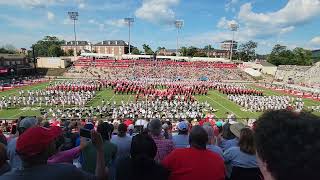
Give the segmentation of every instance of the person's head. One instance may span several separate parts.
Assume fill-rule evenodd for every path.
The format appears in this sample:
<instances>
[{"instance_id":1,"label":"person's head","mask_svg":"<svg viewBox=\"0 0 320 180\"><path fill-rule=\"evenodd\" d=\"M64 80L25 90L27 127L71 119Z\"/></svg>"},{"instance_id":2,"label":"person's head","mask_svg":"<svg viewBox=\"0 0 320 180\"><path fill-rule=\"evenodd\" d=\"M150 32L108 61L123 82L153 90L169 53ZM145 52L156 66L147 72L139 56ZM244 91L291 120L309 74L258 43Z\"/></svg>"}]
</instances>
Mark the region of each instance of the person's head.
<instances>
[{"instance_id":1,"label":"person's head","mask_svg":"<svg viewBox=\"0 0 320 180\"><path fill-rule=\"evenodd\" d=\"M157 147L154 141L149 135L143 134L138 134L132 138L131 148L130 150L130 154L132 158L139 158L143 157L148 158L153 160L156 155L157 151Z\"/></svg>"},{"instance_id":2,"label":"person's head","mask_svg":"<svg viewBox=\"0 0 320 180\"><path fill-rule=\"evenodd\" d=\"M232 124L227 123L223 125L222 128L222 137L227 140L234 139L236 137L230 130L230 125Z\"/></svg>"},{"instance_id":3,"label":"person's head","mask_svg":"<svg viewBox=\"0 0 320 180\"><path fill-rule=\"evenodd\" d=\"M206 149L206 145L208 141L208 135L204 128L198 125L195 125L191 130L189 137L189 142L190 146L199 149Z\"/></svg>"},{"instance_id":4,"label":"person's head","mask_svg":"<svg viewBox=\"0 0 320 180\"><path fill-rule=\"evenodd\" d=\"M4 144L0 143L0 169L3 165L4 164L5 164L8 159L6 151L6 146Z\"/></svg>"},{"instance_id":5,"label":"person's head","mask_svg":"<svg viewBox=\"0 0 320 180\"><path fill-rule=\"evenodd\" d=\"M33 166L31 165L44 164L46 163L48 158L53 155L56 151L56 139L60 136L62 135L62 131L60 127L51 127L50 129L42 127L31 127L33 128L29 128L21 135L20 135L17 141L16 147L16 151L17 153L21 158L24 163L24 165Z\"/></svg>"},{"instance_id":6,"label":"person's head","mask_svg":"<svg viewBox=\"0 0 320 180\"><path fill-rule=\"evenodd\" d=\"M188 128L189 128L187 123L184 121L182 121L177 124L178 134L182 134L187 135L188 133Z\"/></svg>"},{"instance_id":7,"label":"person's head","mask_svg":"<svg viewBox=\"0 0 320 180\"><path fill-rule=\"evenodd\" d=\"M97 132L101 134L103 141L110 140L111 138L112 128L109 123L105 122L102 122L104 123L98 125L97 130Z\"/></svg>"},{"instance_id":8,"label":"person's head","mask_svg":"<svg viewBox=\"0 0 320 180\"><path fill-rule=\"evenodd\" d=\"M312 114L303 112L299 114L297 113L284 110L280 111L265 112L257 121L254 136L257 152L257 158L260 169L263 175L266 180L273 180L288 179L292 180L311 179L319 179L318 171L317 173L320 160L320 145L319 141L320 135L320 118Z\"/></svg>"},{"instance_id":9,"label":"person's head","mask_svg":"<svg viewBox=\"0 0 320 180\"><path fill-rule=\"evenodd\" d=\"M159 136L161 134L162 126L161 121L158 119L154 119L150 121L148 125L148 129L151 135L155 136Z\"/></svg>"},{"instance_id":10,"label":"person's head","mask_svg":"<svg viewBox=\"0 0 320 180\"><path fill-rule=\"evenodd\" d=\"M245 129L245 125L241 123L235 123L230 125L230 130L233 135L237 138L240 138L241 131L244 127Z\"/></svg>"},{"instance_id":11,"label":"person's head","mask_svg":"<svg viewBox=\"0 0 320 180\"><path fill-rule=\"evenodd\" d=\"M244 129L241 129L240 133L239 146L241 151L252 155L256 153L255 144L254 145L253 131L251 129L247 128L242 128Z\"/></svg>"},{"instance_id":12,"label":"person's head","mask_svg":"<svg viewBox=\"0 0 320 180\"><path fill-rule=\"evenodd\" d=\"M207 125L204 125L203 128L206 132L208 135L208 140L207 144L213 144L214 142L214 131L212 127Z\"/></svg>"},{"instance_id":13,"label":"person's head","mask_svg":"<svg viewBox=\"0 0 320 180\"><path fill-rule=\"evenodd\" d=\"M127 125L123 124L125 123L120 123L122 124L119 124L118 129L118 135L119 137L123 137L126 136L127 130Z\"/></svg>"},{"instance_id":14,"label":"person's head","mask_svg":"<svg viewBox=\"0 0 320 180\"><path fill-rule=\"evenodd\" d=\"M23 134L28 128L34 127L38 125L38 120L34 117L27 117L23 119L19 122L18 129L19 135Z\"/></svg>"}]
</instances>

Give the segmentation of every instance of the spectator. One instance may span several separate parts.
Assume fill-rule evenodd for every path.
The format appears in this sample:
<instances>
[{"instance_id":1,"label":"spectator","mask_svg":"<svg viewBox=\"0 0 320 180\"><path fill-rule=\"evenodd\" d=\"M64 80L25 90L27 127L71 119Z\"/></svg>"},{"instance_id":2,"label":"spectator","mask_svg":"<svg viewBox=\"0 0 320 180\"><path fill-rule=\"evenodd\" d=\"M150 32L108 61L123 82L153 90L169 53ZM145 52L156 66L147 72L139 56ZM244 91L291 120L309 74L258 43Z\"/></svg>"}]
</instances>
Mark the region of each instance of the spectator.
<instances>
[{"instance_id":1,"label":"spectator","mask_svg":"<svg viewBox=\"0 0 320 180\"><path fill-rule=\"evenodd\" d=\"M52 154L55 148L55 139L62 134L62 130L58 127L53 127L49 129L42 127L33 127L26 130L23 134L18 137L16 149L21 158L23 162L23 169L15 170L5 174L2 177L2 179L7 180L40 180L44 179L48 180L67 179L96 179L94 178L105 179L106 177L106 172L104 164L103 144L102 139L100 134L92 130L91 135L92 142L96 148L97 160L96 167L96 176L86 173L78 169L74 166L69 164L47 164L47 160Z\"/></svg>"},{"instance_id":2,"label":"spectator","mask_svg":"<svg viewBox=\"0 0 320 180\"><path fill-rule=\"evenodd\" d=\"M3 143L1 144L7 145L7 140L1 129L0 130L0 143Z\"/></svg>"},{"instance_id":3,"label":"spectator","mask_svg":"<svg viewBox=\"0 0 320 180\"><path fill-rule=\"evenodd\" d=\"M193 180L197 179L202 180L224 180L225 176L225 171L223 159L217 154L210 151L206 149L206 145L208 141L208 135L202 127L197 125L192 128L189 138L190 146L192 147L188 148L176 149L165 158L162 163L170 172L169 180Z\"/></svg>"},{"instance_id":4,"label":"spectator","mask_svg":"<svg viewBox=\"0 0 320 180\"><path fill-rule=\"evenodd\" d=\"M7 172L8 172L12 169L11 168L7 161L8 157L7 159L6 149L5 145L1 143L0 144L0 176Z\"/></svg>"},{"instance_id":5,"label":"spectator","mask_svg":"<svg viewBox=\"0 0 320 180\"><path fill-rule=\"evenodd\" d=\"M236 136L236 134L240 135L240 130L245 127L242 123L238 123L230 124L228 123L223 126L222 138L220 146L221 147L223 151L225 151L230 148L233 147L238 146L239 141L239 137Z\"/></svg>"},{"instance_id":6,"label":"spectator","mask_svg":"<svg viewBox=\"0 0 320 180\"><path fill-rule=\"evenodd\" d=\"M157 163L154 159L156 155L157 151L157 147L153 139L148 135L139 134L134 136L132 140L131 149L130 153L132 157L128 157L120 161L117 167L116 180L147 180L151 179L156 180L166 180L169 175L168 171L161 165Z\"/></svg>"},{"instance_id":7,"label":"spectator","mask_svg":"<svg viewBox=\"0 0 320 180\"><path fill-rule=\"evenodd\" d=\"M127 135L127 126L123 123L118 126L118 134L113 136L112 137L111 142L115 144L117 147L117 159L120 159L126 157L130 155L131 142L132 138L131 136Z\"/></svg>"},{"instance_id":8,"label":"spectator","mask_svg":"<svg viewBox=\"0 0 320 180\"><path fill-rule=\"evenodd\" d=\"M173 138L172 139L175 146L175 148L184 148L189 147L189 142L188 127L189 129L188 124L184 121L182 121L177 124L178 134L173 136Z\"/></svg>"},{"instance_id":9,"label":"spectator","mask_svg":"<svg viewBox=\"0 0 320 180\"><path fill-rule=\"evenodd\" d=\"M133 136L134 130L134 125L132 124L130 124L127 129L128 129L128 134L131 136Z\"/></svg>"},{"instance_id":10,"label":"spectator","mask_svg":"<svg viewBox=\"0 0 320 180\"><path fill-rule=\"evenodd\" d=\"M81 138L81 141L80 146L78 146L68 150L62 151L61 150L63 147L65 138L63 136L59 136L56 141L56 150L54 154L48 160L48 164L57 163L68 163L72 164L74 159L80 154L81 150L82 150L87 146L88 142L85 138Z\"/></svg>"},{"instance_id":11,"label":"spectator","mask_svg":"<svg viewBox=\"0 0 320 180\"><path fill-rule=\"evenodd\" d=\"M255 147L253 137L253 131L248 128L242 128L239 133L237 132L234 134L238 137L239 135L239 142L238 146L229 148L224 152L224 156L225 162L226 164L231 166L230 172L227 173L231 175L231 173L232 169L236 167L250 169L258 168L255 152ZM259 179L259 176L255 176L257 177L253 177L253 179ZM247 179L251 179L248 177L244 178Z\"/></svg>"},{"instance_id":12,"label":"spectator","mask_svg":"<svg viewBox=\"0 0 320 180\"><path fill-rule=\"evenodd\" d=\"M111 132L112 134L111 127L107 122L98 125L97 130L97 132L101 134L103 140L104 152L104 158L105 166L109 167L110 168L112 164L116 157L117 150L117 146L114 144L110 142ZM96 152L94 146L94 144L90 143L82 151L83 162L82 163L82 169L86 171L87 172L94 174L96 168L95 163L96 165Z\"/></svg>"},{"instance_id":13,"label":"spectator","mask_svg":"<svg viewBox=\"0 0 320 180\"><path fill-rule=\"evenodd\" d=\"M214 145L216 144L216 139L214 135L214 131L212 127L207 125L206 125L204 126L203 127L206 132L207 132L208 136L208 141L206 147L209 151L210 150L215 153L219 154L222 159L223 157L223 153L222 149L218 146Z\"/></svg>"},{"instance_id":14,"label":"spectator","mask_svg":"<svg viewBox=\"0 0 320 180\"><path fill-rule=\"evenodd\" d=\"M16 137L9 141L7 148L7 152L11 167L13 168L11 169L18 169L22 168L22 162L19 156L16 152L16 145L18 137ZM32 117L28 117L26 118L25 118L20 121L18 129L19 135L20 136L29 128L36 126L38 123L37 119Z\"/></svg>"},{"instance_id":15,"label":"spectator","mask_svg":"<svg viewBox=\"0 0 320 180\"><path fill-rule=\"evenodd\" d=\"M165 139L170 139L174 138L172 136L172 125L170 121L166 121L162 126L162 128L164 131L163 136L164 134Z\"/></svg>"},{"instance_id":16,"label":"spectator","mask_svg":"<svg viewBox=\"0 0 320 180\"><path fill-rule=\"evenodd\" d=\"M280 180L282 179L297 180L305 179L312 180L320 179L320 176L318 172L320 159L320 154L319 156L320 148L319 140L320 134L320 118L311 114L303 112L299 114L288 111L283 110L279 111L266 112L262 115L257 122L254 136L257 149L257 160L261 171L265 180Z\"/></svg>"},{"instance_id":17,"label":"spectator","mask_svg":"<svg viewBox=\"0 0 320 180\"><path fill-rule=\"evenodd\" d=\"M152 119L148 125L148 129L151 136L155 142L157 146L157 154L155 158L155 160L159 162L164 159L164 157L168 155L174 148L174 146L172 140L166 139L162 136L161 135L162 125L159 119Z\"/></svg>"}]
</instances>

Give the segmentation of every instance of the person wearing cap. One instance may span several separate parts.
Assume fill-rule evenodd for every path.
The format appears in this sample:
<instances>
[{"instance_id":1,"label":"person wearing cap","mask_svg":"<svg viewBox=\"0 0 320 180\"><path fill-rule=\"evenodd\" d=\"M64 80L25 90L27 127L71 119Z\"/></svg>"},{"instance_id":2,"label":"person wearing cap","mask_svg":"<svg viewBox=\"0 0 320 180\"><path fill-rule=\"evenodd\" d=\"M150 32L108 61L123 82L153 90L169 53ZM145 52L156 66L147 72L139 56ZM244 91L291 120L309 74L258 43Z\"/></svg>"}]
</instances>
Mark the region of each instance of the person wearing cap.
<instances>
[{"instance_id":1,"label":"person wearing cap","mask_svg":"<svg viewBox=\"0 0 320 180\"><path fill-rule=\"evenodd\" d=\"M17 141L16 150L22 160L23 165L23 169L17 169L13 171L7 173L2 176L1 179L8 180L40 180L44 179L48 180L67 179L105 179L107 176L106 170L104 163L104 155L103 144L102 139L100 134L94 131L91 131L91 139L96 149L97 158L96 165L96 171L95 175L87 173L81 170L70 164L47 164L47 160L54 152L56 148L56 138L62 134L62 131L60 127L51 127L50 129L42 127L33 127L28 129L21 135L19 137Z\"/></svg>"},{"instance_id":2,"label":"person wearing cap","mask_svg":"<svg viewBox=\"0 0 320 180\"><path fill-rule=\"evenodd\" d=\"M216 153L211 152L210 150L207 150L206 145L208 141L208 135L202 126L196 125L191 130L189 137L190 148L180 148L176 149L167 156L162 162L162 163L170 172L169 180L193 180L197 179L202 180L225 180L225 168L223 159Z\"/></svg>"},{"instance_id":3,"label":"person wearing cap","mask_svg":"<svg viewBox=\"0 0 320 180\"><path fill-rule=\"evenodd\" d=\"M222 139L218 141L222 142L220 143L220 147L221 147L223 151L225 151L230 148L233 147L238 146L240 136L240 132L245 126L245 125L241 123L237 123L231 124L227 123L223 126L222 131Z\"/></svg>"},{"instance_id":4,"label":"person wearing cap","mask_svg":"<svg viewBox=\"0 0 320 180\"><path fill-rule=\"evenodd\" d=\"M189 137L188 132L189 128L187 123L185 122L187 121L182 121L177 124L178 134L173 136L173 138L172 138L175 148L184 148L189 147Z\"/></svg>"},{"instance_id":5,"label":"person wearing cap","mask_svg":"<svg viewBox=\"0 0 320 180\"><path fill-rule=\"evenodd\" d=\"M213 152L219 154L223 159L223 153L222 149L218 146L216 144L216 138L214 134L214 130L211 126L207 125L204 125L203 127L206 132L207 132L208 136L207 149L212 151Z\"/></svg>"},{"instance_id":6,"label":"person wearing cap","mask_svg":"<svg viewBox=\"0 0 320 180\"><path fill-rule=\"evenodd\" d=\"M239 132L237 129L235 134L238 138L239 135L239 142L237 146L231 147L224 152L224 157L226 165L230 165L232 167L228 170L227 174L231 176L232 168L237 167L249 169L250 168L258 168L256 156L256 149L254 143L253 135L253 131L251 129L247 128L242 128ZM260 177L256 177L257 179Z\"/></svg>"},{"instance_id":7,"label":"person wearing cap","mask_svg":"<svg viewBox=\"0 0 320 180\"><path fill-rule=\"evenodd\" d=\"M123 123L120 123L118 127L118 131L117 135L113 135L111 139L111 143L115 144L117 147L117 160L121 159L130 155L130 150L132 137L127 134L127 125Z\"/></svg>"},{"instance_id":8,"label":"person wearing cap","mask_svg":"<svg viewBox=\"0 0 320 180\"><path fill-rule=\"evenodd\" d=\"M158 119L153 119L148 123L148 127L149 133L155 142L157 146L157 153L155 159L155 160L159 162L165 158L172 150L173 152L174 146L173 141L169 139L165 139L161 134L162 128L162 124L160 120Z\"/></svg>"},{"instance_id":9,"label":"person wearing cap","mask_svg":"<svg viewBox=\"0 0 320 180\"><path fill-rule=\"evenodd\" d=\"M16 145L18 138L19 137L16 137L9 141L9 142L7 146L7 153L11 167L13 168L11 169L21 169L22 167L22 162L19 156L16 152ZM18 125L18 131L20 137L27 129L28 129L37 125L38 123L37 119L33 117L28 117L21 120Z\"/></svg>"}]
</instances>

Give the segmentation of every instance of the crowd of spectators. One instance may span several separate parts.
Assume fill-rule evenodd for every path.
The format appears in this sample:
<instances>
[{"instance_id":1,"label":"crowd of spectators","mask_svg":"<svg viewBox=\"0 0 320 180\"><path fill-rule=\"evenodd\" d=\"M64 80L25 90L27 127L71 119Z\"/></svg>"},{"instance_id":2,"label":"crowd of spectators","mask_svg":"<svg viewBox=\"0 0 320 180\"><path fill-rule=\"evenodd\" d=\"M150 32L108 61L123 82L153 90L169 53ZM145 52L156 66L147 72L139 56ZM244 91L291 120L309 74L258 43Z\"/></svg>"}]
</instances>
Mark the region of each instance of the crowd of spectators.
<instances>
[{"instance_id":1,"label":"crowd of spectators","mask_svg":"<svg viewBox=\"0 0 320 180\"><path fill-rule=\"evenodd\" d=\"M112 121L100 121L88 120L84 122L74 121L62 121L60 125L47 123L38 118L32 117L27 117L16 122L16 133L9 135L1 132L0 155L0 179L10 180L29 179L35 180L40 179L88 179L143 180L151 179L190 180L198 179L205 180L222 180L226 179L235 180L280 180L285 179L296 180L305 178L312 180L320 179L316 172L319 160L318 156L320 148L318 141L320 126L320 118L305 112L300 113L284 110L279 111L267 112L249 126L234 119L227 119L223 121L219 121L209 118L204 119L195 124L182 119L176 124L158 119L154 119L150 121L136 120L140 122L123 121L119 124Z\"/></svg>"}]
</instances>

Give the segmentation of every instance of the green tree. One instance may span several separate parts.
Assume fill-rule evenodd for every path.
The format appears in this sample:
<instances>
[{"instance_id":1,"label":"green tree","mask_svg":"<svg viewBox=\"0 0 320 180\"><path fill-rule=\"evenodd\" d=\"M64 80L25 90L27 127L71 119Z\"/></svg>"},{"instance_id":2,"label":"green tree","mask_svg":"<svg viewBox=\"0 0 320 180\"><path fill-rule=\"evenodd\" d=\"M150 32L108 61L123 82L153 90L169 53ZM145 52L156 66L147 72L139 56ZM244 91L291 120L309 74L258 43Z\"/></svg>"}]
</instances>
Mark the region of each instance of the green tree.
<instances>
[{"instance_id":1,"label":"green tree","mask_svg":"<svg viewBox=\"0 0 320 180\"><path fill-rule=\"evenodd\" d=\"M254 60L256 56L255 49L256 49L258 44L256 44L258 43L253 41L249 41L245 43L240 45L239 48L238 53L240 61L241 60L246 62Z\"/></svg>"},{"instance_id":2,"label":"green tree","mask_svg":"<svg viewBox=\"0 0 320 180\"><path fill-rule=\"evenodd\" d=\"M310 50L306 50L302 48L298 47L294 49L292 50L294 51L292 51L294 55L293 61L292 63L296 65L311 65L312 63L312 52Z\"/></svg>"},{"instance_id":3,"label":"green tree","mask_svg":"<svg viewBox=\"0 0 320 180\"><path fill-rule=\"evenodd\" d=\"M74 50L72 49L68 49L68 51L66 53L67 56L73 56L74 54Z\"/></svg>"},{"instance_id":4,"label":"green tree","mask_svg":"<svg viewBox=\"0 0 320 180\"><path fill-rule=\"evenodd\" d=\"M38 41L34 46L36 56L53 57L58 57L64 55L64 53L62 49L60 48L63 43L64 45L65 41L63 40L59 40L57 37L53 36L45 36L43 39Z\"/></svg>"},{"instance_id":5,"label":"green tree","mask_svg":"<svg viewBox=\"0 0 320 180\"><path fill-rule=\"evenodd\" d=\"M133 48L131 53L136 55L140 55L141 54L139 49L136 47Z\"/></svg>"},{"instance_id":6,"label":"green tree","mask_svg":"<svg viewBox=\"0 0 320 180\"><path fill-rule=\"evenodd\" d=\"M198 53L198 48L194 47L195 46L191 46L188 48L187 55L187 56L192 57L193 57L197 54L195 53Z\"/></svg>"},{"instance_id":7,"label":"green tree","mask_svg":"<svg viewBox=\"0 0 320 180\"><path fill-rule=\"evenodd\" d=\"M154 53L150 47L149 45L144 44L142 45L144 50L145 54L150 55L154 54Z\"/></svg>"},{"instance_id":8,"label":"green tree","mask_svg":"<svg viewBox=\"0 0 320 180\"><path fill-rule=\"evenodd\" d=\"M188 48L186 47L181 47L179 51L181 56L187 56L188 52Z\"/></svg>"}]
</instances>

